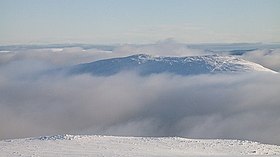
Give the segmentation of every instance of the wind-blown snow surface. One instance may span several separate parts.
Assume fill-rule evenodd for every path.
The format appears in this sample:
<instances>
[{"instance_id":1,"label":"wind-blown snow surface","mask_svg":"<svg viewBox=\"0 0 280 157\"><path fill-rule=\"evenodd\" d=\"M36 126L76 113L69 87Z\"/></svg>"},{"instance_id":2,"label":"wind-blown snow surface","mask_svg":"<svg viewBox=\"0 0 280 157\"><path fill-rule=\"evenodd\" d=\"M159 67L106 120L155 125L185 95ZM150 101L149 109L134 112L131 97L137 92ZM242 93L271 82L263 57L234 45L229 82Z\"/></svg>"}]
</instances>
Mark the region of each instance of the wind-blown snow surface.
<instances>
[{"instance_id":1,"label":"wind-blown snow surface","mask_svg":"<svg viewBox=\"0 0 280 157\"><path fill-rule=\"evenodd\" d=\"M167 72L182 75L188 75L205 74L214 73L237 72L251 72L256 71L275 72L260 65L255 63L231 56L224 56L214 55L200 56L178 57L156 57L149 55L141 54L126 57L118 58L107 59L93 62L85 64L81 64L70 68L70 73L90 73L94 75L112 75L117 73L121 71L130 70L138 71L142 75L148 75L150 74Z\"/></svg>"},{"instance_id":2,"label":"wind-blown snow surface","mask_svg":"<svg viewBox=\"0 0 280 157\"><path fill-rule=\"evenodd\" d=\"M145 157L152 156L166 156L174 157L179 156L249 156L280 156L280 146L263 144L249 141L233 140L205 139L191 139L176 137L124 137L110 136L64 135L57 135L55 136L48 136L36 138L17 139L11 140L0 141L0 156L68 156L109 156L107 157L120 156L124 157L127 156L141 156Z\"/></svg>"}]
</instances>

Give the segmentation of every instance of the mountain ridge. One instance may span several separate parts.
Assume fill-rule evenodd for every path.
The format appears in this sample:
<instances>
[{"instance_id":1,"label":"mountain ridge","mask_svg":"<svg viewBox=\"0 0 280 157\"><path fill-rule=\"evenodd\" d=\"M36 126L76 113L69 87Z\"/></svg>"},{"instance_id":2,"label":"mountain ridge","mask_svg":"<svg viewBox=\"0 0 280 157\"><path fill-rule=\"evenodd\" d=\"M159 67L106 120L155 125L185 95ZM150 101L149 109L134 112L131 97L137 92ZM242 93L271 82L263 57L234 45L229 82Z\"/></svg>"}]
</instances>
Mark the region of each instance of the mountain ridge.
<instances>
[{"instance_id":1,"label":"mountain ridge","mask_svg":"<svg viewBox=\"0 0 280 157\"><path fill-rule=\"evenodd\" d=\"M106 76L115 74L122 71L127 71L131 70L139 72L140 75L147 75L161 73L170 73L182 75L212 74L216 73L239 72L265 72L278 73L274 71L264 67L261 65L233 56L212 55L198 56L176 57L166 56L168 57L160 56L154 56L146 54L136 54L130 56L114 58L100 60L93 62L76 65L69 69L69 73L76 74L89 73L93 75L97 75Z\"/></svg>"}]
</instances>

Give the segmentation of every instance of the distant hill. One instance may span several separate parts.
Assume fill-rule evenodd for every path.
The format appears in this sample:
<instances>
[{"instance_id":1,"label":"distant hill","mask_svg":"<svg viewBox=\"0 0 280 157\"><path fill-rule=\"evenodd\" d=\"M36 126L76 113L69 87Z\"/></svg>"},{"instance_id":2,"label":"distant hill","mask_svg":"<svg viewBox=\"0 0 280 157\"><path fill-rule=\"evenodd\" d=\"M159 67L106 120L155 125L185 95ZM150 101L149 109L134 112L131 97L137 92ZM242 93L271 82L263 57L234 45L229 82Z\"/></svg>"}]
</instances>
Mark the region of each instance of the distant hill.
<instances>
[{"instance_id":1,"label":"distant hill","mask_svg":"<svg viewBox=\"0 0 280 157\"><path fill-rule=\"evenodd\" d=\"M98 75L105 76L112 75L118 73L122 71L129 71L129 70L138 72L141 75L145 75L161 73L169 73L181 75L187 75L208 74L221 73L236 72L234 73L243 72L268 72L277 73L258 64L238 58L235 56L225 56L215 55L199 56L177 57L157 57L149 55L143 54L134 55L120 58L114 58L96 61L94 62L76 65L69 68L68 72L72 74L76 74L89 73L93 75Z\"/></svg>"}]
</instances>

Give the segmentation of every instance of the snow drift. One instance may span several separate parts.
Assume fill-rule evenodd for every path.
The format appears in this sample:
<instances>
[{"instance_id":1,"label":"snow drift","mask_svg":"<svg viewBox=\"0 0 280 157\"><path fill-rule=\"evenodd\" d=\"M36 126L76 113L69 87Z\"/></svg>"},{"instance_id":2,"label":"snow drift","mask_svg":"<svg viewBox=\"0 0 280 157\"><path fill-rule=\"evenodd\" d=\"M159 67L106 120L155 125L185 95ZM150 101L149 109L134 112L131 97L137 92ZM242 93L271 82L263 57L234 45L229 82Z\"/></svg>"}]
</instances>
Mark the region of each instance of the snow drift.
<instances>
[{"instance_id":1,"label":"snow drift","mask_svg":"<svg viewBox=\"0 0 280 157\"><path fill-rule=\"evenodd\" d=\"M159 157L166 156L164 157L195 156L217 156L221 157L246 156L259 156L257 157L266 156L280 156L280 146L272 145L268 145L250 141L232 140L206 139L190 139L178 137L127 137L105 136L67 135L57 135L55 136L45 136L37 138L33 138L19 139L0 141L0 156L43 156L47 157L56 156L106 156L110 157L114 156L153 157Z\"/></svg>"}]
</instances>

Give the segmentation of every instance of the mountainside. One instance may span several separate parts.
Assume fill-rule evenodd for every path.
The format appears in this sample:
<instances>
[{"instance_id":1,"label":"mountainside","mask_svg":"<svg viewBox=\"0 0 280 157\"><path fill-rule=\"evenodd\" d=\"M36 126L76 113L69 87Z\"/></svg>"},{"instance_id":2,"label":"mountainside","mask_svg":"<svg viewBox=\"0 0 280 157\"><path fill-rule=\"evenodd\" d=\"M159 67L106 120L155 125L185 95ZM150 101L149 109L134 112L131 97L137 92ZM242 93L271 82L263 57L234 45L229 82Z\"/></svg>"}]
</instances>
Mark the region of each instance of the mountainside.
<instances>
[{"instance_id":1,"label":"mountainside","mask_svg":"<svg viewBox=\"0 0 280 157\"><path fill-rule=\"evenodd\" d=\"M280 146L263 144L256 142L236 140L202 139L191 139L176 137L128 137L106 136L71 135L57 135L55 136L48 136L36 138L32 138L9 140L0 141L0 156L75 156L136 156L141 157L154 156L168 156L172 157L179 156L257 156L280 156Z\"/></svg>"},{"instance_id":2,"label":"mountainside","mask_svg":"<svg viewBox=\"0 0 280 157\"><path fill-rule=\"evenodd\" d=\"M70 68L69 73L90 73L94 75L112 75L122 71L132 70L138 72L142 75L147 75L157 73L162 73L164 72L182 75L187 75L204 74L215 73L238 72L252 72L256 71L263 72L275 72L258 64L251 62L232 56L224 56L214 55L202 56L180 57L156 57L149 55L141 54L120 58L116 58L101 60L89 63L81 64L75 66Z\"/></svg>"}]
</instances>

